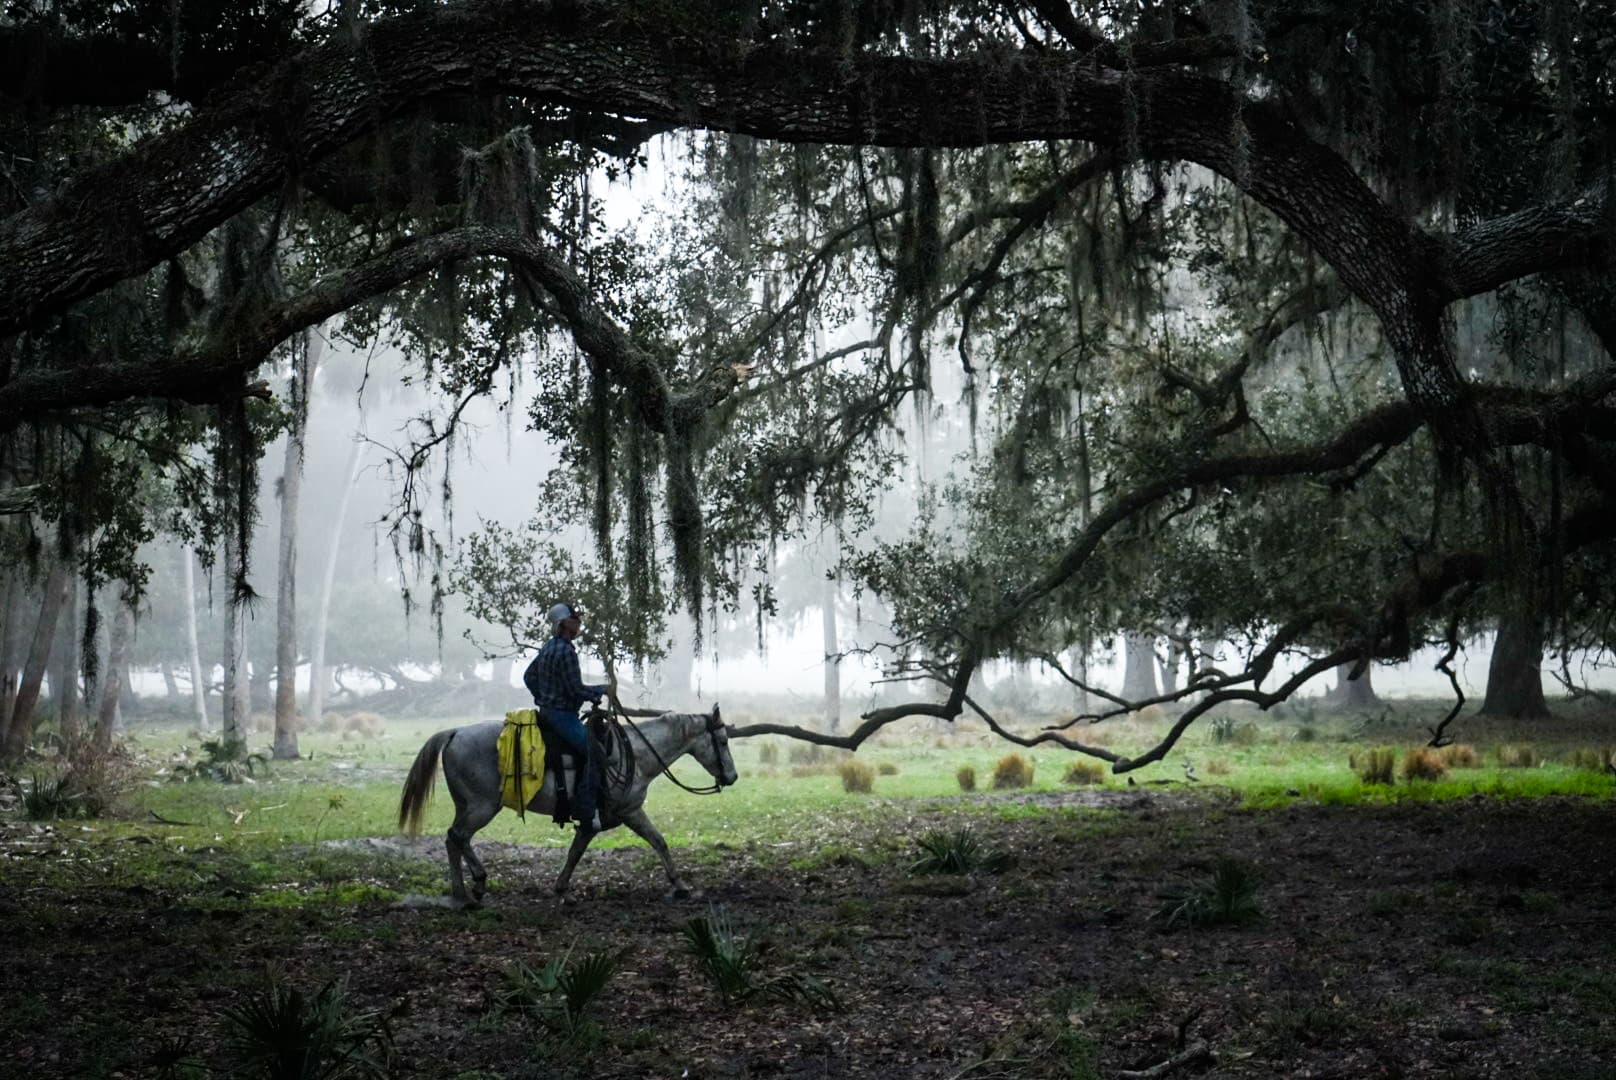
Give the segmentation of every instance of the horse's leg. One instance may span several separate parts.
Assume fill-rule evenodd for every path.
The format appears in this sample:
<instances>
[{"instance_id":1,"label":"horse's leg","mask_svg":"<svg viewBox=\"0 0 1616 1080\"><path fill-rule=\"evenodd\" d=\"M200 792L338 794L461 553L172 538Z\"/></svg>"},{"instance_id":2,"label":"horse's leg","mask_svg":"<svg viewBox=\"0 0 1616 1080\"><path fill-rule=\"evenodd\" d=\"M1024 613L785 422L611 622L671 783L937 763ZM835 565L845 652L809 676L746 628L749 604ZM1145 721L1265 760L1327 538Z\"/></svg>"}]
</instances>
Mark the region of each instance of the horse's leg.
<instances>
[{"instance_id":1,"label":"horse's leg","mask_svg":"<svg viewBox=\"0 0 1616 1080\"><path fill-rule=\"evenodd\" d=\"M455 900L463 903L467 900L460 864L461 857L470 865L472 876L471 902L480 903L486 893L487 873L472 846L472 836L498 815L502 804L497 798L480 798L472 797L462 804L457 803L457 813L448 835L452 880Z\"/></svg>"},{"instance_id":2,"label":"horse's leg","mask_svg":"<svg viewBox=\"0 0 1616 1080\"><path fill-rule=\"evenodd\" d=\"M596 833L586 825L580 824L576 830L563 868L555 883L554 890L557 896L565 898L570 884L570 879L577 865Z\"/></svg>"},{"instance_id":3,"label":"horse's leg","mask_svg":"<svg viewBox=\"0 0 1616 1080\"><path fill-rule=\"evenodd\" d=\"M679 877L673 863L669 847L664 838L649 820L640 806L630 811L624 812L621 816L621 821L650 845L660 858L672 888L672 897L680 899L691 897L692 892Z\"/></svg>"}]
</instances>

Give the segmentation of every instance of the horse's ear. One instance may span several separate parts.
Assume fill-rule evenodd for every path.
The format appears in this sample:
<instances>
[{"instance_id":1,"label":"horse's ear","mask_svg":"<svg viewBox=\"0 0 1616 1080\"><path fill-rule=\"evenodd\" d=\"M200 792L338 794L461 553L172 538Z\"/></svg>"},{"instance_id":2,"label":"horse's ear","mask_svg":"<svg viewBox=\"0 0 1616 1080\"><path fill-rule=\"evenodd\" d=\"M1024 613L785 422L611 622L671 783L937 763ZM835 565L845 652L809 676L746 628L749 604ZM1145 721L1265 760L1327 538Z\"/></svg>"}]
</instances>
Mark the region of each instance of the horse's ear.
<instances>
[{"instance_id":1,"label":"horse's ear","mask_svg":"<svg viewBox=\"0 0 1616 1080\"><path fill-rule=\"evenodd\" d=\"M720 710L718 705L715 701L711 714L712 721L715 726L721 723Z\"/></svg>"}]
</instances>

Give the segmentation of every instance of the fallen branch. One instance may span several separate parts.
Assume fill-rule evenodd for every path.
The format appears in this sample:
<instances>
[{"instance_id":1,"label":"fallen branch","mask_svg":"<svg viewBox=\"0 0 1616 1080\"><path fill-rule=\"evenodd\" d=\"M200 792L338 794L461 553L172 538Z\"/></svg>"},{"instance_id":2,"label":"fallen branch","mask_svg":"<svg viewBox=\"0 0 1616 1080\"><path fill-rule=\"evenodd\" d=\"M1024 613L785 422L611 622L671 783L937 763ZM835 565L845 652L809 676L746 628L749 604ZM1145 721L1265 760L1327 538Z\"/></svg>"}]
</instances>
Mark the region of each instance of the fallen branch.
<instances>
[{"instance_id":1,"label":"fallen branch","mask_svg":"<svg viewBox=\"0 0 1616 1080\"><path fill-rule=\"evenodd\" d=\"M1123 1070L1116 1073L1117 1080L1151 1080L1168 1075L1177 1069L1203 1062L1215 1063L1215 1056L1205 1041L1197 1041L1172 1057L1154 1066L1140 1070Z\"/></svg>"}]
</instances>

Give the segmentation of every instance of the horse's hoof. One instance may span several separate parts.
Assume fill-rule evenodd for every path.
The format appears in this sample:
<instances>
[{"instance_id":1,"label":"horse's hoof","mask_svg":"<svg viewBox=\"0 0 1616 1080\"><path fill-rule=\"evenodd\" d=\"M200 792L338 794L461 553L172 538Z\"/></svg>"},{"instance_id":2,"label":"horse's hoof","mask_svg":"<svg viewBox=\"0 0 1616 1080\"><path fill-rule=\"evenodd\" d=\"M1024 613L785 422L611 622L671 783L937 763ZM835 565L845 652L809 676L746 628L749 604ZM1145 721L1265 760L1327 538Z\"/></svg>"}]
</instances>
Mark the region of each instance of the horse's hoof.
<instances>
[{"instance_id":1,"label":"horse's hoof","mask_svg":"<svg viewBox=\"0 0 1616 1080\"><path fill-rule=\"evenodd\" d=\"M668 895L670 899L679 900L700 899L701 895L700 891L691 889L683 886L673 888Z\"/></svg>"},{"instance_id":2,"label":"horse's hoof","mask_svg":"<svg viewBox=\"0 0 1616 1080\"><path fill-rule=\"evenodd\" d=\"M473 886L472 895L473 901L480 903L484 898L487 891L486 882L478 882Z\"/></svg>"}]
</instances>

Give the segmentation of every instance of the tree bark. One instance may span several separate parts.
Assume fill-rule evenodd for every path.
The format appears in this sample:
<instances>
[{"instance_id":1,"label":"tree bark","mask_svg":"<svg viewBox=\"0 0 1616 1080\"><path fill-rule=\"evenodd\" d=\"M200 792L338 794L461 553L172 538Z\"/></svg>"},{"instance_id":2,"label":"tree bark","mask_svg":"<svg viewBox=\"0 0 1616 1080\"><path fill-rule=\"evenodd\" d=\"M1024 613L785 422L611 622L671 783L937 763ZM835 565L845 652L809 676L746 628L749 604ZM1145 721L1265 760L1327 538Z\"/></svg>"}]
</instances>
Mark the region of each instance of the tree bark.
<instances>
[{"instance_id":1,"label":"tree bark","mask_svg":"<svg viewBox=\"0 0 1616 1080\"><path fill-rule=\"evenodd\" d=\"M163 682L165 695L171 703L177 702L181 695L177 679L172 666L168 661L164 660L159 663L159 672Z\"/></svg>"},{"instance_id":2,"label":"tree bark","mask_svg":"<svg viewBox=\"0 0 1616 1080\"><path fill-rule=\"evenodd\" d=\"M1159 696L1159 691L1156 676L1156 662L1153 639L1148 635L1128 631L1124 636L1124 653L1125 667L1122 697L1130 701L1136 701Z\"/></svg>"},{"instance_id":3,"label":"tree bark","mask_svg":"<svg viewBox=\"0 0 1616 1080\"><path fill-rule=\"evenodd\" d=\"M233 584L241 568L242 557L235 527L227 527L224 531L224 591L226 595L223 634L223 711L222 734L226 740L242 740L251 729L250 691L245 653L245 605L236 601L232 592Z\"/></svg>"},{"instance_id":4,"label":"tree bark","mask_svg":"<svg viewBox=\"0 0 1616 1080\"><path fill-rule=\"evenodd\" d=\"M1501 618L1489 666L1488 683L1480 714L1517 719L1539 719L1550 716L1542 685L1543 631L1541 619L1533 613L1510 612Z\"/></svg>"},{"instance_id":5,"label":"tree bark","mask_svg":"<svg viewBox=\"0 0 1616 1080\"><path fill-rule=\"evenodd\" d=\"M338 503L334 520L330 527L329 542L310 647L310 689L306 714L307 722L311 729L318 729L323 721L323 709L331 678L325 664L326 642L331 601L347 511L364 459L365 444L356 439L352 444L345 474L346 478Z\"/></svg>"},{"instance_id":6,"label":"tree bark","mask_svg":"<svg viewBox=\"0 0 1616 1080\"><path fill-rule=\"evenodd\" d=\"M1157 658L1160 670L1161 686L1164 693L1177 692L1180 673L1186 653L1185 646L1176 638L1167 636L1164 640L1165 646L1165 653Z\"/></svg>"},{"instance_id":7,"label":"tree bark","mask_svg":"<svg viewBox=\"0 0 1616 1080\"><path fill-rule=\"evenodd\" d=\"M196 614L194 555L188 547L181 545L176 548L181 562L185 612L185 623L194 715L200 732L209 732L211 727L206 707L206 683L201 662Z\"/></svg>"},{"instance_id":8,"label":"tree bark","mask_svg":"<svg viewBox=\"0 0 1616 1080\"><path fill-rule=\"evenodd\" d=\"M135 614L133 607L119 589L109 635L108 659L101 677L96 724L93 739L94 756L97 760L104 759L110 751L118 721L119 705L125 685L128 653L131 641Z\"/></svg>"},{"instance_id":9,"label":"tree bark","mask_svg":"<svg viewBox=\"0 0 1616 1080\"><path fill-rule=\"evenodd\" d=\"M18 669L20 665L19 650L19 615L28 592L26 579L20 567L14 566L0 572L0 596L4 606L0 610L0 747L8 730L12 707L16 694Z\"/></svg>"},{"instance_id":10,"label":"tree bark","mask_svg":"<svg viewBox=\"0 0 1616 1080\"><path fill-rule=\"evenodd\" d=\"M26 752L31 740L35 710L51 653L60 612L67 602L68 590L74 578L74 568L70 562L59 557L53 559L41 596L40 612L33 631L32 641L17 693L4 743L3 756L7 762L18 762Z\"/></svg>"},{"instance_id":11,"label":"tree bark","mask_svg":"<svg viewBox=\"0 0 1616 1080\"><path fill-rule=\"evenodd\" d=\"M1357 679L1348 678L1355 664L1347 663L1338 666L1336 670L1336 685L1329 691L1327 699L1330 703L1348 709L1374 708L1382 704L1373 684L1374 664L1369 664Z\"/></svg>"},{"instance_id":12,"label":"tree bark","mask_svg":"<svg viewBox=\"0 0 1616 1080\"><path fill-rule=\"evenodd\" d=\"M837 605L839 590L837 580L827 574L823 583L821 609L824 656L823 661L824 696L824 718L827 731L833 734L839 733L841 717L841 694L840 651L838 642Z\"/></svg>"},{"instance_id":13,"label":"tree bark","mask_svg":"<svg viewBox=\"0 0 1616 1080\"><path fill-rule=\"evenodd\" d=\"M297 657L296 622L296 576L298 520L309 402L323 344L322 336L313 328L303 334L301 363L295 369L293 392L292 420L287 437L282 480L278 568L276 655L276 687L274 717L273 757L277 760L294 760L298 758L296 691Z\"/></svg>"},{"instance_id":14,"label":"tree bark","mask_svg":"<svg viewBox=\"0 0 1616 1080\"><path fill-rule=\"evenodd\" d=\"M66 599L57 620L56 641L52 650L52 661L50 677L52 701L56 714L58 732L68 747L76 746L83 737L83 698L79 682L83 654L78 611L79 584L76 574L68 582Z\"/></svg>"}]
</instances>

